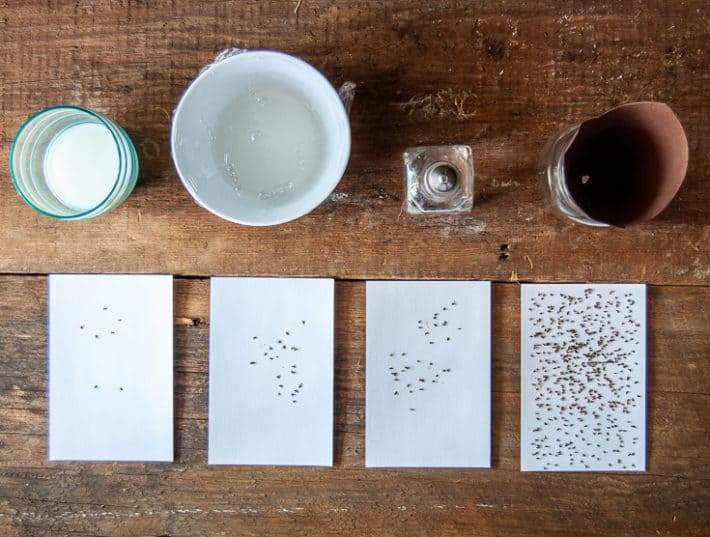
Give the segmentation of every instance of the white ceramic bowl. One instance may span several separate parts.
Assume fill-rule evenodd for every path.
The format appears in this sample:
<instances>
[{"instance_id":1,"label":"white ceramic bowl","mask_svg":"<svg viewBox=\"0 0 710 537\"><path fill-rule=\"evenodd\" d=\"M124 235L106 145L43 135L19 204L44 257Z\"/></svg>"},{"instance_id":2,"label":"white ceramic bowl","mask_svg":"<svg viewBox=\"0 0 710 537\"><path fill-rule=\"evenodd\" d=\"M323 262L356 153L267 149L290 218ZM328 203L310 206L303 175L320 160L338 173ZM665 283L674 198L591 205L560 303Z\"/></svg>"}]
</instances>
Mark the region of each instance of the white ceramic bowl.
<instances>
[{"instance_id":1,"label":"white ceramic bowl","mask_svg":"<svg viewBox=\"0 0 710 537\"><path fill-rule=\"evenodd\" d=\"M290 221L311 211L328 197L340 180L346 168L350 152L350 127L347 112L337 92L326 78L310 64L287 54L270 51L248 51L231 56L204 69L185 91L174 111L171 134L171 152L178 175L186 188L200 206L229 221L250 225L272 225ZM224 134L224 123L244 121L235 99L249 91L255 81L272 81L274 85L289 88L320 121L320 147L314 172L295 189L284 188L275 195L259 195L241 188L242 177L237 177L240 163L232 164L229 150L223 150L226 138L230 144L240 142ZM298 164L289 158L281 158L279 162L264 159L263 170L270 170L277 165L283 170ZM279 149L289 144L278 144Z\"/></svg>"}]
</instances>

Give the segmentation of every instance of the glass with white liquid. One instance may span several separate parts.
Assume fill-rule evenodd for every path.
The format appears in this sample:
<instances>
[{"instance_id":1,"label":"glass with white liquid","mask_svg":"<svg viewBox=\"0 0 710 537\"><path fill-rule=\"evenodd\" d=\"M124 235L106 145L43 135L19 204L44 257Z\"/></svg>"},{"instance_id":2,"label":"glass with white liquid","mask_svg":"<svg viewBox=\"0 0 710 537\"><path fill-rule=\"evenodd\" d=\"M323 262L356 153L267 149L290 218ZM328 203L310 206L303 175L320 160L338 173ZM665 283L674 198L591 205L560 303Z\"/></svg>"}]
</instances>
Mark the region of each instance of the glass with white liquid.
<instances>
[{"instance_id":1,"label":"glass with white liquid","mask_svg":"<svg viewBox=\"0 0 710 537\"><path fill-rule=\"evenodd\" d=\"M251 51L229 56L207 67L186 90L173 114L171 151L179 177L197 203L218 216L234 222L251 225L272 225L290 221L311 211L331 193L344 173L350 150L350 127L346 108L338 93L323 75L310 65L295 57L273 51Z\"/></svg>"},{"instance_id":2,"label":"glass with white liquid","mask_svg":"<svg viewBox=\"0 0 710 537\"><path fill-rule=\"evenodd\" d=\"M15 187L25 202L40 213L54 218L72 220L94 217L114 209L124 201L134 188L138 173L138 158L131 140L122 128L110 119L98 113L77 106L57 106L40 111L29 118L16 134L10 153L10 171Z\"/></svg>"}]
</instances>

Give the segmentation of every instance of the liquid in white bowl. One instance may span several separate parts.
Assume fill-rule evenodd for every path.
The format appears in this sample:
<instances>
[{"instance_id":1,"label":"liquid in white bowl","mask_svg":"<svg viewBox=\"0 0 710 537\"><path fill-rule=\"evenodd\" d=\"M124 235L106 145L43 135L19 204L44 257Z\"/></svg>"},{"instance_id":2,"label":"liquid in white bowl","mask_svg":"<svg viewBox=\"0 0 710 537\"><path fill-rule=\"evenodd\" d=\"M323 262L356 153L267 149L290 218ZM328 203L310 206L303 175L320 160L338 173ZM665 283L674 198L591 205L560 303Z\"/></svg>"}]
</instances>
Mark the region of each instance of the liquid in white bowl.
<instances>
[{"instance_id":1,"label":"liquid in white bowl","mask_svg":"<svg viewBox=\"0 0 710 537\"><path fill-rule=\"evenodd\" d=\"M216 166L238 195L251 197L263 201L277 202L284 201L309 189L319 178L325 155L325 139L323 123L306 96L294 88L281 81L264 78L253 82L226 104L219 116L215 127L212 149Z\"/></svg>"}]
</instances>

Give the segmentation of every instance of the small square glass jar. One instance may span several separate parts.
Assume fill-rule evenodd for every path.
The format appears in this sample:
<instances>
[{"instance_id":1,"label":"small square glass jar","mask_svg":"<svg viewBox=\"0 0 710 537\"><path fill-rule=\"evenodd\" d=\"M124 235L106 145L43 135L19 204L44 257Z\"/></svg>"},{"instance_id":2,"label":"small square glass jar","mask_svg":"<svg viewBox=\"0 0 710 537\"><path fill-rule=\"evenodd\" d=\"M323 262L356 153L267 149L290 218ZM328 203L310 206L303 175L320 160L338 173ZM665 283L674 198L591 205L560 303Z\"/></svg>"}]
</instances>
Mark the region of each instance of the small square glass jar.
<instances>
[{"instance_id":1,"label":"small square glass jar","mask_svg":"<svg viewBox=\"0 0 710 537\"><path fill-rule=\"evenodd\" d=\"M448 145L446 146L422 146L409 148L404 152L405 208L409 214L418 215L452 214L469 212L473 206L474 172L472 150L468 145Z\"/></svg>"}]
</instances>

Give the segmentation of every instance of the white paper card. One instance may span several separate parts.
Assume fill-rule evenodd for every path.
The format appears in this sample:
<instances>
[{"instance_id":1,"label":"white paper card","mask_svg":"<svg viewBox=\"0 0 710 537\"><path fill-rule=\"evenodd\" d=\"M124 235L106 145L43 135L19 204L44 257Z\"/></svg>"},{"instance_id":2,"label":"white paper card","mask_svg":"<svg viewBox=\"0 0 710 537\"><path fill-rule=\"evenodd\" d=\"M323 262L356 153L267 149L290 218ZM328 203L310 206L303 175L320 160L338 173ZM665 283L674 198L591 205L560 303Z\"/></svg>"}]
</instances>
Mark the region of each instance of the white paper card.
<instances>
[{"instance_id":1,"label":"white paper card","mask_svg":"<svg viewBox=\"0 0 710 537\"><path fill-rule=\"evenodd\" d=\"M284 465L331 466L333 457L333 363L334 283L332 279L259 278L231 278L215 277L211 279L209 393L209 464Z\"/></svg>"},{"instance_id":2,"label":"white paper card","mask_svg":"<svg viewBox=\"0 0 710 537\"><path fill-rule=\"evenodd\" d=\"M489 282L402 282L367 282L366 299L367 328L366 353L366 467L491 467L491 303Z\"/></svg>"},{"instance_id":3,"label":"white paper card","mask_svg":"<svg viewBox=\"0 0 710 537\"><path fill-rule=\"evenodd\" d=\"M644 471L646 463L646 286L610 284L531 284L522 286L521 311L521 465L522 471Z\"/></svg>"},{"instance_id":4,"label":"white paper card","mask_svg":"<svg viewBox=\"0 0 710 537\"><path fill-rule=\"evenodd\" d=\"M173 298L172 277L161 275L49 275L49 460L127 461L173 461Z\"/></svg>"}]
</instances>

